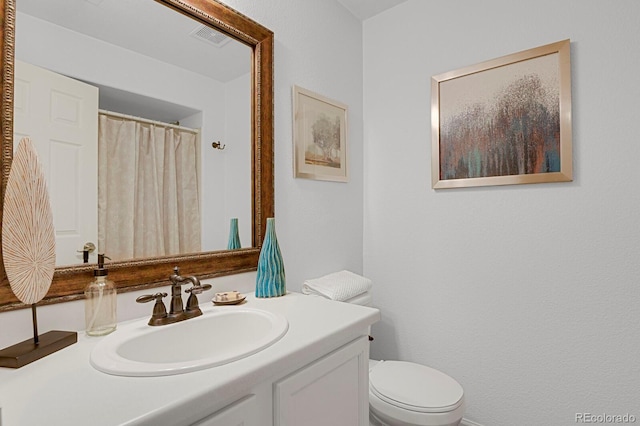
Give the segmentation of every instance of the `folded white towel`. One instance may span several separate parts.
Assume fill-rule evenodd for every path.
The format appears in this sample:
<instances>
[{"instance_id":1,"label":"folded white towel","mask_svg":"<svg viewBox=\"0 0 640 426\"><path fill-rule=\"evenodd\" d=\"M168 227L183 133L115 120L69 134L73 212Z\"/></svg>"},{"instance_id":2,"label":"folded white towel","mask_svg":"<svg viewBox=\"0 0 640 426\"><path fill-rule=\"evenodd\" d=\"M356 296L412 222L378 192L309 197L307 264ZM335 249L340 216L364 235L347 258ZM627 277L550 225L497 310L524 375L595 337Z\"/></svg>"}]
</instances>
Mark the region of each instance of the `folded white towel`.
<instances>
[{"instance_id":1,"label":"folded white towel","mask_svg":"<svg viewBox=\"0 0 640 426\"><path fill-rule=\"evenodd\" d=\"M372 286L372 281L367 278L346 270L335 272L318 278L306 280L301 287L304 294L315 294L332 300L343 301L364 293L370 290Z\"/></svg>"}]
</instances>

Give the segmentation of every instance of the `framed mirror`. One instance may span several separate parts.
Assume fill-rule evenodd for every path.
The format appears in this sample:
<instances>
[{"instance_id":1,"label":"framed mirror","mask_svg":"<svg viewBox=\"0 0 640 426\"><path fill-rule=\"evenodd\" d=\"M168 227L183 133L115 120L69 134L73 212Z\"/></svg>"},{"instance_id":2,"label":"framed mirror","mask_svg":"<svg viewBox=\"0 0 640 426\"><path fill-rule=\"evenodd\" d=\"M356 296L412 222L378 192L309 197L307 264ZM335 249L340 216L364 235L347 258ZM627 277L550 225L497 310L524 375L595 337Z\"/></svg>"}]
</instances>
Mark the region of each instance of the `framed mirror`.
<instances>
[{"instance_id":1,"label":"framed mirror","mask_svg":"<svg viewBox=\"0 0 640 426\"><path fill-rule=\"evenodd\" d=\"M16 0L0 0L0 15L3 19L1 68L3 95L0 108L2 135L1 165L3 199L13 152L14 140L22 135L20 117L23 89L23 60L96 88L100 93L99 120L132 118L142 122L143 130L148 123L165 122L173 133L183 128L193 129L198 141L194 165L182 169L196 169L195 177L200 193L185 204L198 206L199 218L188 217L201 234L184 239L190 242L200 239L197 244L163 252L133 251L118 256L107 267L120 292L165 285L174 265L179 266L184 273L205 278L255 270L267 218L274 215L273 177L273 33L249 18L214 0L171 0L143 1L111 0L102 7L117 5L117 9L101 10L101 0L64 1L65 7L74 7L64 13L49 0L25 0L16 7ZM82 298L83 288L91 278L95 264L95 254L88 264L75 264L74 259L58 262L51 289L42 303L54 303ZM48 36L56 32L83 33L82 27L95 32L80 35L90 38L92 43L118 45L117 36L127 35L120 44L120 68L99 62L109 58L106 50L92 57L97 48L78 48L75 39ZM225 242L229 221L233 217L246 218L243 249L227 250ZM226 52L245 51L242 65L235 67L232 53L219 58L222 48L207 46L207 41L178 40L178 28L194 29L188 35L209 39L222 39ZM0 265L0 311L24 307L11 292L4 268ZM138 59L128 54L146 43L151 50L134 52L149 61L182 70L162 75L160 66L132 68ZM97 24L90 21L92 13L115 29L116 35L101 35ZM74 157L62 149L62 154L51 155L49 169L54 169ZM194 98L197 94L210 99L225 98L231 102L204 107ZM128 179L140 182L133 176L110 186L116 189L116 201L130 187ZM151 23L157 34L135 25L136 30L128 34L125 21ZM103 212L99 224L98 251L109 251L109 245L104 245ZM71 63L74 47L89 65ZM56 57L39 59L36 46L43 52L59 52ZM47 6L68 22L62 22L45 14ZM172 53L164 58L155 56L153 49L159 45L166 46L158 55ZM74 204L64 197L59 202L52 193L52 204ZM95 113L62 114L64 119L82 114L94 118ZM135 202L153 213L155 204ZM211 139L223 139L218 146L228 151L213 148ZM160 81L156 88L146 89L145 85L152 80ZM245 110L234 115L239 103L245 105ZM76 241L67 252L81 249ZM104 133L105 124L100 120L99 133ZM93 67L94 74L80 72ZM107 239L120 241L107 232ZM118 72L129 79L117 79ZM210 172L228 169L226 174ZM247 85L236 90L237 82ZM115 175L123 175L117 165ZM179 63L169 63L177 56ZM222 134L220 128L231 129ZM57 215L67 218L74 214ZM108 217L120 216L109 212ZM80 263L81 256L73 254ZM83 173L74 170L73 176ZM105 75L97 76L97 69Z\"/></svg>"}]
</instances>

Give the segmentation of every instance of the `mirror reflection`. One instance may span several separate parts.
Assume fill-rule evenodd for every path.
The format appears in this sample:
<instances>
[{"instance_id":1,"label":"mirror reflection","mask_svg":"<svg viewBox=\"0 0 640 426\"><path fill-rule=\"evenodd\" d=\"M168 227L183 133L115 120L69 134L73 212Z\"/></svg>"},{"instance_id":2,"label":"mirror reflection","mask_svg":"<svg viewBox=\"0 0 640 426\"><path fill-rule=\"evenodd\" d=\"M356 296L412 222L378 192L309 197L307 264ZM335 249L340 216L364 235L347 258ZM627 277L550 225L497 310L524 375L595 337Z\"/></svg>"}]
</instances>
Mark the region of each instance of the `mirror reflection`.
<instances>
[{"instance_id":1,"label":"mirror reflection","mask_svg":"<svg viewBox=\"0 0 640 426\"><path fill-rule=\"evenodd\" d=\"M15 49L14 148L22 137L30 137L36 145L47 176L56 227L57 266L83 263L83 248L97 245L86 260L94 264L98 251L118 260L228 249L230 227L236 217L241 247L250 247L252 231L251 120L251 52L250 48L166 7L148 0L22 0L17 2ZM219 141L219 150L211 143Z\"/></svg>"}]
</instances>

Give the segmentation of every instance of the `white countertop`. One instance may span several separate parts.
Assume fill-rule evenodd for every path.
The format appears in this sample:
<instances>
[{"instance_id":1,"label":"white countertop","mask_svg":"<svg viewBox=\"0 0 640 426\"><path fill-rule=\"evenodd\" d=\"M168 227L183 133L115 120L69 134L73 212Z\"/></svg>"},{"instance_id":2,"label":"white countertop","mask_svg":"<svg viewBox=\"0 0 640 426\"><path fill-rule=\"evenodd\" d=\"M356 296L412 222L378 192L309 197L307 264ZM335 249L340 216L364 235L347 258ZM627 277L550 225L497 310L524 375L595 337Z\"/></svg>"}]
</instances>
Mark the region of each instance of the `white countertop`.
<instances>
[{"instance_id":1,"label":"white countertop","mask_svg":"<svg viewBox=\"0 0 640 426\"><path fill-rule=\"evenodd\" d=\"M289 329L282 339L260 352L232 363L186 374L160 377L125 377L109 375L95 370L89 363L90 352L101 338L86 337L83 332L78 332L78 343L19 369L0 368L0 426L85 425L165 425L176 426L191 423L247 394L252 387L302 367L327 352L351 341L367 332L368 327L381 318L378 309L325 300L290 292L281 298L257 299L250 295L242 306L262 309L284 315L289 320ZM224 309L233 309L233 306L214 306L209 302L200 302L203 313ZM224 333L219 330L211 330L211 334L201 338L224 339Z\"/></svg>"}]
</instances>

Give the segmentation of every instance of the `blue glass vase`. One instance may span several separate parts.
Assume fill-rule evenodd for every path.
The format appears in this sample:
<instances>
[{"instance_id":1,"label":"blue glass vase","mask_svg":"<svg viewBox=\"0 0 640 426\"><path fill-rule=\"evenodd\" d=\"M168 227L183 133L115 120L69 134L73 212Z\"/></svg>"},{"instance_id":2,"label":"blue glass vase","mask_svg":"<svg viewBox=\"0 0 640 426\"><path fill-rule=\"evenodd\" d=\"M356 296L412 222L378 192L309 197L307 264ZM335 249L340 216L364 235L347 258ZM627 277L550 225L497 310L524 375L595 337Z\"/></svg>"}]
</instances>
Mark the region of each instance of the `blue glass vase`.
<instances>
[{"instance_id":1,"label":"blue glass vase","mask_svg":"<svg viewBox=\"0 0 640 426\"><path fill-rule=\"evenodd\" d=\"M227 249L230 250L236 249L240 249L241 247L238 228L238 218L231 218L230 223L230 227L228 243Z\"/></svg>"},{"instance_id":2,"label":"blue glass vase","mask_svg":"<svg viewBox=\"0 0 640 426\"><path fill-rule=\"evenodd\" d=\"M286 294L286 284L284 264L276 235L274 218L267 218L266 232L259 258L257 271L255 296L260 298L277 297Z\"/></svg>"}]
</instances>

